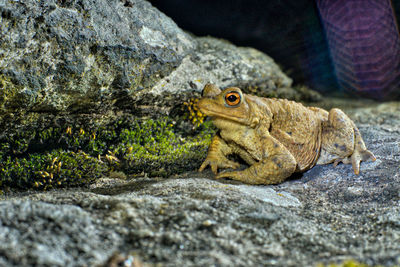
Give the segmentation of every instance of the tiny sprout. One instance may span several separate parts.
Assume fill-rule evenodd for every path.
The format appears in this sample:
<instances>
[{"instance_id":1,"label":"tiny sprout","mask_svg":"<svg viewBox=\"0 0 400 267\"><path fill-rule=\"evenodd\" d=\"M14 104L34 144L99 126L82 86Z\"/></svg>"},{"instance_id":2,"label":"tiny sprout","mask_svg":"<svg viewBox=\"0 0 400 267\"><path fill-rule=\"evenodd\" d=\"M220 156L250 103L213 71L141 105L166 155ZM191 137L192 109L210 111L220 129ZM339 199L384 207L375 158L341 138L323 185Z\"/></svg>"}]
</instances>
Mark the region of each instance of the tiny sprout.
<instances>
[{"instance_id":1,"label":"tiny sprout","mask_svg":"<svg viewBox=\"0 0 400 267\"><path fill-rule=\"evenodd\" d=\"M119 159L113 155L107 155L105 156L107 160L111 163L115 161L115 162L119 162Z\"/></svg>"},{"instance_id":2,"label":"tiny sprout","mask_svg":"<svg viewBox=\"0 0 400 267\"><path fill-rule=\"evenodd\" d=\"M119 160L115 155L115 153L114 153L109 150L107 151L108 155L105 156L107 160L111 163L115 161L115 162L119 162Z\"/></svg>"},{"instance_id":3,"label":"tiny sprout","mask_svg":"<svg viewBox=\"0 0 400 267\"><path fill-rule=\"evenodd\" d=\"M70 135L72 134L72 129L69 125L66 130L66 133Z\"/></svg>"}]
</instances>

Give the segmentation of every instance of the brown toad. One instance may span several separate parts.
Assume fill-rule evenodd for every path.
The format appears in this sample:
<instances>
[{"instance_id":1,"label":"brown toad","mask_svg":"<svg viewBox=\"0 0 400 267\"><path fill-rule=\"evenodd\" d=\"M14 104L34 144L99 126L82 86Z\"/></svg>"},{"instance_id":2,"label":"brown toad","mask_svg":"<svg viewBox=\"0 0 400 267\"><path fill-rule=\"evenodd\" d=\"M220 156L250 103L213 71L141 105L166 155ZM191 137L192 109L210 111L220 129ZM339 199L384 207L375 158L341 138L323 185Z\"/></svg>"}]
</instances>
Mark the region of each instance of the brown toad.
<instances>
[{"instance_id":1,"label":"brown toad","mask_svg":"<svg viewBox=\"0 0 400 267\"><path fill-rule=\"evenodd\" d=\"M216 86L208 83L203 90L202 97L198 103L199 110L210 117L219 131L213 138L209 148L207 157L200 168L201 172L208 164L216 175L218 168L238 168L239 164L226 158L230 154L237 154L250 166L246 169L239 171L220 172L215 178L221 178L225 177L251 184L275 184L283 181L295 172L303 172L316 165L332 163L336 166L339 162L352 163L355 174L359 174L360 161L375 160L374 154L367 150L359 131L352 120L339 109L332 109L328 112L320 108L312 107L306 107L299 103L283 99L263 98L242 93L239 88L231 87L222 91Z\"/></svg>"}]
</instances>

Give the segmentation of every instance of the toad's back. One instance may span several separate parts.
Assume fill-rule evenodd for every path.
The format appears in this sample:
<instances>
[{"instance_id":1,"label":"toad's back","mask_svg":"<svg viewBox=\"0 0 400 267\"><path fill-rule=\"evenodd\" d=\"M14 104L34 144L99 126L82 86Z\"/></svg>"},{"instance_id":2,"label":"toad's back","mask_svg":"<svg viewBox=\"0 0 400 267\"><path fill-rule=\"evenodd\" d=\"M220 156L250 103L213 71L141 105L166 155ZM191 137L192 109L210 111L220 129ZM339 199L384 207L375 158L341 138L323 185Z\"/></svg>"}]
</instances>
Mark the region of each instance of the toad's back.
<instances>
[{"instance_id":1,"label":"toad's back","mask_svg":"<svg viewBox=\"0 0 400 267\"><path fill-rule=\"evenodd\" d=\"M295 158L297 162L297 166L296 171L304 171L314 166L319 154L319 152L321 145L321 121L327 118L327 112L318 108L309 108L304 106L300 103L298 103L284 99L272 99L264 98L264 100L270 109L273 115L270 128L270 134L282 143L291 153Z\"/></svg>"}]
</instances>

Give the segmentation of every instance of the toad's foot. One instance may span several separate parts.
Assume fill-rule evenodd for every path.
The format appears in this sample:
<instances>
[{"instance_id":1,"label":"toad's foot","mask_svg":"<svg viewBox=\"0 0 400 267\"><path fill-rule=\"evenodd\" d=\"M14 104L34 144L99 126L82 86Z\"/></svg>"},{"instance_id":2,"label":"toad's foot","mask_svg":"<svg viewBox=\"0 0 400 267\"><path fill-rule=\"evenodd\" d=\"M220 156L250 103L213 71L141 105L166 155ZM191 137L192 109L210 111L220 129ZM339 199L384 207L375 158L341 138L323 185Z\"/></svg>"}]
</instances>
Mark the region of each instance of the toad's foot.
<instances>
[{"instance_id":1,"label":"toad's foot","mask_svg":"<svg viewBox=\"0 0 400 267\"><path fill-rule=\"evenodd\" d=\"M199 172L203 171L209 164L214 175L218 173L218 168L230 168L237 169L240 165L240 164L230 160L225 156L232 154L232 150L221 137L217 133L213 138L208 150L208 156L199 168Z\"/></svg>"},{"instance_id":2,"label":"toad's foot","mask_svg":"<svg viewBox=\"0 0 400 267\"><path fill-rule=\"evenodd\" d=\"M217 179L224 178L229 178L249 184L276 184L282 182L294 172L296 168L296 162L294 157L289 153L271 156L255 163L246 169L239 171L235 171L223 172L219 173L216 177Z\"/></svg>"},{"instance_id":3,"label":"toad's foot","mask_svg":"<svg viewBox=\"0 0 400 267\"><path fill-rule=\"evenodd\" d=\"M368 150L359 151L357 148L350 157L335 160L334 165L335 166L339 165L337 164L341 162L345 164L349 164L351 163L355 174L358 175L360 171L360 162L363 161L374 161L377 159L376 158L373 154L373 153Z\"/></svg>"},{"instance_id":4,"label":"toad's foot","mask_svg":"<svg viewBox=\"0 0 400 267\"><path fill-rule=\"evenodd\" d=\"M211 169L214 174L217 174L218 170L218 168L230 168L235 169L239 167L241 165L224 157L221 158L223 159L217 158L208 156L204 162L202 164L199 169L199 172L202 172L209 164L211 168Z\"/></svg>"}]
</instances>

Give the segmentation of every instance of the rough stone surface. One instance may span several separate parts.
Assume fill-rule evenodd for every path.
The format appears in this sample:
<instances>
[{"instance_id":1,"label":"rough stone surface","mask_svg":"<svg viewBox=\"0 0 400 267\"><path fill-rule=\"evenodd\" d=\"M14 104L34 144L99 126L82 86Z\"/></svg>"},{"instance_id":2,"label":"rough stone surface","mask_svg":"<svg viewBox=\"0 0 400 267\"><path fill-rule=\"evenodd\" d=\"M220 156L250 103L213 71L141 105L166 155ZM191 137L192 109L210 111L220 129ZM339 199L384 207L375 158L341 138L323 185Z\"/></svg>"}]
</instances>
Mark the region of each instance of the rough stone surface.
<instances>
[{"instance_id":1,"label":"rough stone surface","mask_svg":"<svg viewBox=\"0 0 400 267\"><path fill-rule=\"evenodd\" d=\"M0 265L12 266L42 265L46 266L87 265L104 264L109 256L117 253L138 255L145 263L159 263L168 266L314 266L320 262L340 262L350 258L372 265L394 266L400 263L400 102L380 104L368 103L364 108L362 103L356 108L349 108L349 102L336 102L335 106L343 107L356 122L369 149L374 152L377 158L375 162L361 163L361 175L355 176L350 165L318 166L279 185L271 186L250 186L227 180L214 180L211 171L201 174L195 172L167 179L138 178L130 180L118 180L105 178L88 189L62 190L41 193L33 192L15 193L3 196L0 205Z\"/></svg>"},{"instance_id":2,"label":"rough stone surface","mask_svg":"<svg viewBox=\"0 0 400 267\"><path fill-rule=\"evenodd\" d=\"M120 237L111 231L106 229L99 224L98 220L89 213L79 207L70 205L54 205L41 202L22 201L0 202L0 237L2 241L0 245L0 266L69 266L93 266L92 264L106 261L110 254L108 250L115 243L120 242Z\"/></svg>"},{"instance_id":3,"label":"rough stone surface","mask_svg":"<svg viewBox=\"0 0 400 267\"><path fill-rule=\"evenodd\" d=\"M246 86L257 84L263 88L279 92L283 88L283 94L288 97L301 96L301 92L291 89L291 81L269 57L260 52L250 48L238 48L226 42L210 38L199 38L193 37L181 30L172 20L143 0L113 1L100 0L40 1L16 1L0 0L0 87L3 91L0 95L0 112L7 113L19 111L46 112L89 113L114 109L131 110L135 103L141 100L154 106L160 105L152 99L142 100L150 95L170 94L175 95L175 99L182 99L182 94L195 91L200 92L206 82L212 81L222 86L242 84ZM172 100L168 97L163 103L172 104Z\"/></svg>"},{"instance_id":4,"label":"rough stone surface","mask_svg":"<svg viewBox=\"0 0 400 267\"><path fill-rule=\"evenodd\" d=\"M196 47L196 41L177 27L173 21L151 6L149 2L140 0L128 1L85 0L67 1L14 1L0 0L0 73L11 80L9 91L4 100L6 108L14 109L18 106L36 111L64 111L68 109L77 109L98 108L111 105L113 100L151 86L162 76L167 75L180 64L182 58Z\"/></svg>"},{"instance_id":5,"label":"rough stone surface","mask_svg":"<svg viewBox=\"0 0 400 267\"><path fill-rule=\"evenodd\" d=\"M197 38L198 44L197 52L184 58L180 66L169 76L162 79L151 89L150 93L159 94L166 92L176 92L180 89L189 86L181 83L191 81L190 85L193 89L202 90L205 84L209 82L217 84L221 87L226 87L236 85L239 83L250 85L256 82L261 83L268 83L270 89L283 88L289 88L292 84L292 80L284 74L270 57L255 49L249 48L237 47L226 41L208 37Z\"/></svg>"}]
</instances>

